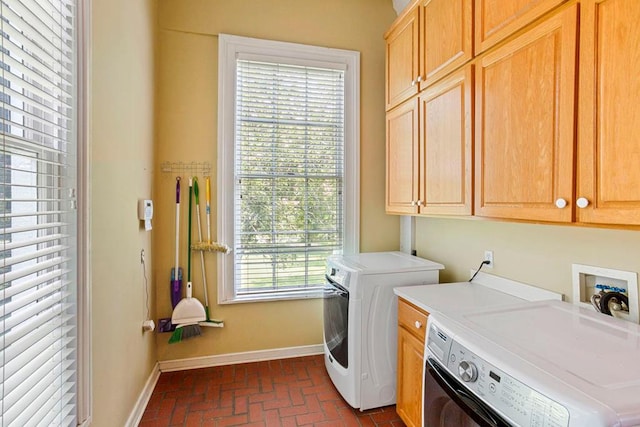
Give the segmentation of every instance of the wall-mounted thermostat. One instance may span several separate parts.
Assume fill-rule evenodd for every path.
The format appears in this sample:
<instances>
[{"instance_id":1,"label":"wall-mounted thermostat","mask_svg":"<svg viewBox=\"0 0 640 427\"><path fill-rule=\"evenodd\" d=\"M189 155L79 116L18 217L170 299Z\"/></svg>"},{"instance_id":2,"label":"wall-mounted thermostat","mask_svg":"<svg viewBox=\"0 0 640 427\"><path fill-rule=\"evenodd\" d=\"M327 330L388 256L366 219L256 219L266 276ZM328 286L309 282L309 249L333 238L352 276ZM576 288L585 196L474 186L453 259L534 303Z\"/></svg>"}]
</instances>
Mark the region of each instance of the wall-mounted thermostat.
<instances>
[{"instance_id":1,"label":"wall-mounted thermostat","mask_svg":"<svg viewBox=\"0 0 640 427\"><path fill-rule=\"evenodd\" d=\"M139 200L138 205L138 218L142 221L144 221L145 230L148 231L152 229L151 221L153 216L153 204L152 200L145 199L143 200Z\"/></svg>"}]
</instances>

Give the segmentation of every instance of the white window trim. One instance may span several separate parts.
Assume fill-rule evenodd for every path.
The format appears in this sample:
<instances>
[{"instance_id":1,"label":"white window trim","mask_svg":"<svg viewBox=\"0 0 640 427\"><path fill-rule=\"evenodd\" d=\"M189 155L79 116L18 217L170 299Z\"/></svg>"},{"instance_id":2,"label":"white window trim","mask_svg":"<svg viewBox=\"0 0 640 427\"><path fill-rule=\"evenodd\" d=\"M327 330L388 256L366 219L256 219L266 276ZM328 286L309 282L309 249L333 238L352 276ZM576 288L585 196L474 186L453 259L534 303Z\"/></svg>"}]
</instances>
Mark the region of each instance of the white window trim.
<instances>
[{"instance_id":1,"label":"white window trim","mask_svg":"<svg viewBox=\"0 0 640 427\"><path fill-rule=\"evenodd\" d=\"M77 388L78 393L77 404L78 426L83 427L90 426L92 422L93 397L92 392L92 359L91 354L92 342L91 338L92 320L90 305L91 301L90 226L90 213L89 208L91 203L89 183L90 169L90 153L88 147L90 131L89 127L90 107L90 93L91 33L90 28L91 4L90 0L79 0L78 4L77 23L78 56L77 63L77 158L78 200L77 239L78 265L77 324L78 336L77 359L78 363Z\"/></svg>"},{"instance_id":2,"label":"white window trim","mask_svg":"<svg viewBox=\"0 0 640 427\"><path fill-rule=\"evenodd\" d=\"M218 113L217 222L218 240L222 243L229 244L233 242L233 228L234 208L233 204L234 172L236 73L236 58L240 53L245 54L265 55L309 62L339 64L346 64L345 79L345 166L344 211L345 229L343 248L346 255L359 252L359 193L360 161L359 157L360 139L360 52L291 43L249 38L224 34L220 34L218 48ZM234 277L233 254L225 255L219 254L218 259L218 303L223 304L261 301L318 297L318 294L264 296L236 298L234 288Z\"/></svg>"}]
</instances>

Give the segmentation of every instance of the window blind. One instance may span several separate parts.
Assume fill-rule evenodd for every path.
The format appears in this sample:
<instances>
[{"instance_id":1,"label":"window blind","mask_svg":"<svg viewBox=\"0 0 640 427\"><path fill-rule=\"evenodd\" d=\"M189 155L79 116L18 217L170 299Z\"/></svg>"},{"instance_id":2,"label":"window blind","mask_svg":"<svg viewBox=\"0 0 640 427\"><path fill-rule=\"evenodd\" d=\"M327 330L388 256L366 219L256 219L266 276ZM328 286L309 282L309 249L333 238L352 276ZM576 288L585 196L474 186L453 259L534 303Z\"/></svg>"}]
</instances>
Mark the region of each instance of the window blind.
<instances>
[{"instance_id":1,"label":"window blind","mask_svg":"<svg viewBox=\"0 0 640 427\"><path fill-rule=\"evenodd\" d=\"M265 61L237 59L235 151L234 236L235 295L287 293L320 289L324 283L324 269L327 256L342 249L343 239L344 129L344 70Z\"/></svg>"},{"instance_id":2,"label":"window blind","mask_svg":"<svg viewBox=\"0 0 640 427\"><path fill-rule=\"evenodd\" d=\"M1 266L2 284L0 290L0 358L2 362L0 376L1 426L58 425L76 425L76 326L77 246L76 189L76 81L75 4L73 0L3 0L0 4L0 55L0 176Z\"/></svg>"}]
</instances>

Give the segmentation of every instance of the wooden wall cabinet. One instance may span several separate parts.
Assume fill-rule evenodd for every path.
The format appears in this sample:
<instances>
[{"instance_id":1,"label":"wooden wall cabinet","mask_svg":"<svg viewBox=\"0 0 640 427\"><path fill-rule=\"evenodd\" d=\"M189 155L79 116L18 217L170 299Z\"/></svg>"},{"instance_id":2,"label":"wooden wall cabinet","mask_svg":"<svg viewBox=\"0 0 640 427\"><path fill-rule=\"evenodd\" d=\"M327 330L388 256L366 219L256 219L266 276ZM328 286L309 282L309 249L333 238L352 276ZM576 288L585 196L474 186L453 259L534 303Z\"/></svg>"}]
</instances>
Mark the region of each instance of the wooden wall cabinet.
<instances>
[{"instance_id":1,"label":"wooden wall cabinet","mask_svg":"<svg viewBox=\"0 0 640 427\"><path fill-rule=\"evenodd\" d=\"M403 421L408 427L418 427L422 425L422 413L423 409L422 386L424 371L423 360L426 329L428 313L400 298L398 298L398 322L397 395L396 410Z\"/></svg>"},{"instance_id":2,"label":"wooden wall cabinet","mask_svg":"<svg viewBox=\"0 0 640 427\"><path fill-rule=\"evenodd\" d=\"M419 154L419 141L418 98L414 97L387 113L386 122L386 212L397 214L414 214L418 212L417 202L418 198Z\"/></svg>"},{"instance_id":3,"label":"wooden wall cabinet","mask_svg":"<svg viewBox=\"0 0 640 427\"><path fill-rule=\"evenodd\" d=\"M419 5L420 21L420 90L424 89L470 60L473 55L473 25L472 0L422 0Z\"/></svg>"},{"instance_id":4,"label":"wooden wall cabinet","mask_svg":"<svg viewBox=\"0 0 640 427\"><path fill-rule=\"evenodd\" d=\"M573 221L574 149L575 85L578 7L574 4L539 23L517 37L478 58L476 83L475 192L475 214L480 216L561 222Z\"/></svg>"},{"instance_id":5,"label":"wooden wall cabinet","mask_svg":"<svg viewBox=\"0 0 640 427\"><path fill-rule=\"evenodd\" d=\"M469 64L438 82L387 114L387 168L386 213L468 215L472 214L472 118L473 66Z\"/></svg>"},{"instance_id":6,"label":"wooden wall cabinet","mask_svg":"<svg viewBox=\"0 0 640 427\"><path fill-rule=\"evenodd\" d=\"M395 23L385 36L386 46L386 60L385 75L386 87L385 94L387 111L419 92L419 86L415 83L420 72L419 67L419 11L417 7L412 9Z\"/></svg>"},{"instance_id":7,"label":"wooden wall cabinet","mask_svg":"<svg viewBox=\"0 0 640 427\"><path fill-rule=\"evenodd\" d=\"M488 49L554 8L567 0L475 0L475 49L476 55Z\"/></svg>"},{"instance_id":8,"label":"wooden wall cabinet","mask_svg":"<svg viewBox=\"0 0 640 427\"><path fill-rule=\"evenodd\" d=\"M472 35L472 0L416 0L390 29L385 36L386 44L386 110L388 111L435 82L471 59L473 54Z\"/></svg>"},{"instance_id":9,"label":"wooden wall cabinet","mask_svg":"<svg viewBox=\"0 0 640 427\"><path fill-rule=\"evenodd\" d=\"M638 72L640 68L640 27L640 2L635 0L583 0L581 6L580 75L578 145L578 185L576 197L582 204L576 209L577 221L588 223L640 225L640 80Z\"/></svg>"},{"instance_id":10,"label":"wooden wall cabinet","mask_svg":"<svg viewBox=\"0 0 640 427\"><path fill-rule=\"evenodd\" d=\"M473 65L469 64L434 84L420 94L419 117L420 133L419 214L472 215L472 150L473 146L472 123Z\"/></svg>"}]
</instances>

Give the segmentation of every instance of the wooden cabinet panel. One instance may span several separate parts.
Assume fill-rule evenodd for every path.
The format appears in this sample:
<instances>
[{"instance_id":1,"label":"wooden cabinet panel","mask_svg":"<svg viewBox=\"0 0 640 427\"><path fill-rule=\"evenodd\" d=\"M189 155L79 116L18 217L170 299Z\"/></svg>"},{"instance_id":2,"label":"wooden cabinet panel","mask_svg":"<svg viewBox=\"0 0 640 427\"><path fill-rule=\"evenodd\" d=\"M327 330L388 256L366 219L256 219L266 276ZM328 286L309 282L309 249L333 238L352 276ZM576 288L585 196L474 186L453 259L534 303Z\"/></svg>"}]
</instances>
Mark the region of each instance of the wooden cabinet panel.
<instances>
[{"instance_id":1,"label":"wooden cabinet panel","mask_svg":"<svg viewBox=\"0 0 640 427\"><path fill-rule=\"evenodd\" d=\"M534 220L568 222L574 219L570 201L573 200L575 81L577 6L573 5L545 20L509 42L479 58L476 70L476 128L475 213L482 216ZM554 205L559 198L565 200L570 206L560 209Z\"/></svg>"},{"instance_id":2,"label":"wooden cabinet panel","mask_svg":"<svg viewBox=\"0 0 640 427\"><path fill-rule=\"evenodd\" d=\"M420 213L470 215L472 211L472 119L473 65L467 65L429 88L420 94L420 118L421 140L420 193L421 202Z\"/></svg>"},{"instance_id":3,"label":"wooden cabinet panel","mask_svg":"<svg viewBox=\"0 0 640 427\"><path fill-rule=\"evenodd\" d=\"M428 314L422 310L405 301L400 298L398 306L398 324L406 329L423 342L425 339Z\"/></svg>"},{"instance_id":4,"label":"wooden cabinet panel","mask_svg":"<svg viewBox=\"0 0 640 427\"><path fill-rule=\"evenodd\" d=\"M405 328L399 328L398 333L398 361L397 380L398 388L397 392L396 411L404 422L409 427L417 427L421 426L423 402L422 399L422 388L424 343L411 334Z\"/></svg>"},{"instance_id":5,"label":"wooden cabinet panel","mask_svg":"<svg viewBox=\"0 0 640 427\"><path fill-rule=\"evenodd\" d=\"M475 0L475 48L476 54L483 52L517 31L560 4L568 0Z\"/></svg>"},{"instance_id":6,"label":"wooden cabinet panel","mask_svg":"<svg viewBox=\"0 0 640 427\"><path fill-rule=\"evenodd\" d=\"M398 302L398 318L399 322L398 333L398 345L397 392L396 411L408 427L421 427L423 406L422 391L423 374L424 370L423 362L424 350L424 334L428 313L412 305L400 298ZM415 328L415 321L421 322L421 328Z\"/></svg>"},{"instance_id":7,"label":"wooden cabinet panel","mask_svg":"<svg viewBox=\"0 0 640 427\"><path fill-rule=\"evenodd\" d=\"M638 129L640 125L640 80L637 75L640 68L640 26L640 2L636 0L590 0L582 2L579 109L579 137L578 190L576 196L585 198L590 202L586 208L577 208L577 218L580 222L640 225L640 144L638 140Z\"/></svg>"},{"instance_id":8,"label":"wooden cabinet panel","mask_svg":"<svg viewBox=\"0 0 640 427\"><path fill-rule=\"evenodd\" d=\"M418 97L409 100L387 113L386 125L386 213L412 214L417 213L418 184Z\"/></svg>"},{"instance_id":9,"label":"wooden cabinet panel","mask_svg":"<svg viewBox=\"0 0 640 427\"><path fill-rule=\"evenodd\" d=\"M424 80L419 84L421 89L429 86L437 80L471 59L473 54L472 37L473 26L472 5L472 0L422 0L420 10L421 37L420 42L420 74Z\"/></svg>"},{"instance_id":10,"label":"wooden cabinet panel","mask_svg":"<svg viewBox=\"0 0 640 427\"><path fill-rule=\"evenodd\" d=\"M419 73L419 11L416 7L393 26L386 35L386 79L386 109L389 110L418 92L419 86L415 82Z\"/></svg>"}]
</instances>

